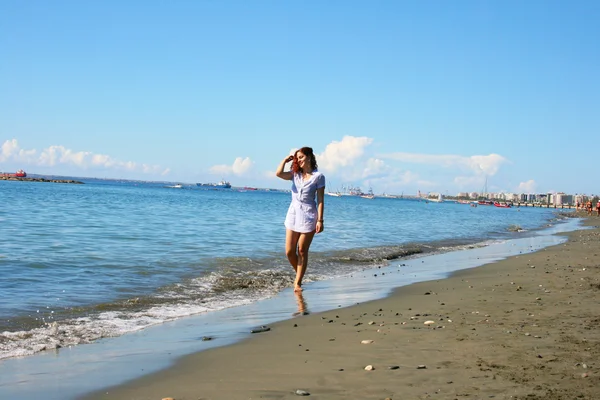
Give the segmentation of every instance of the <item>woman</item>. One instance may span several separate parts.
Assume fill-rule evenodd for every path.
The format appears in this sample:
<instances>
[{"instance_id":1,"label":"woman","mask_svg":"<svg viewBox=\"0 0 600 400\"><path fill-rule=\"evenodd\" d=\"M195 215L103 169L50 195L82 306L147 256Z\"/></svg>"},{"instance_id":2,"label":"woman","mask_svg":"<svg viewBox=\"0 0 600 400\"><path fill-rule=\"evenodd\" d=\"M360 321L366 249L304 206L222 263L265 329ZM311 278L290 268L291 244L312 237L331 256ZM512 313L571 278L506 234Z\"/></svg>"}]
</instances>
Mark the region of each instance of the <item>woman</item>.
<instances>
[{"instance_id":1,"label":"woman","mask_svg":"<svg viewBox=\"0 0 600 400\"><path fill-rule=\"evenodd\" d=\"M279 178L292 181L292 200L285 219L286 235L286 254L289 261L296 272L293 291L298 292L302 290L302 280L307 269L309 248L315 233L321 233L324 228L324 206L325 176L319 172L314 152L311 147L303 147L283 160L277 168L276 174ZM292 160L291 171L284 171L286 164Z\"/></svg>"}]
</instances>

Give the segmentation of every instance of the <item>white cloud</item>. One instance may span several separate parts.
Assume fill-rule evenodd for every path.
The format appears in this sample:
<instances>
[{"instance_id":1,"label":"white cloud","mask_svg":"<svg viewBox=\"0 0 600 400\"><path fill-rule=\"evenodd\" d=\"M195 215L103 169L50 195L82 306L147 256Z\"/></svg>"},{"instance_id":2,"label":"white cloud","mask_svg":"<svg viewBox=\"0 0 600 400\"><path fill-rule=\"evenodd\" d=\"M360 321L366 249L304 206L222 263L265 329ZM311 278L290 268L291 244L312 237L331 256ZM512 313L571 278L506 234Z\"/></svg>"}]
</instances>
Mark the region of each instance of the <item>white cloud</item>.
<instances>
[{"instance_id":1,"label":"white cloud","mask_svg":"<svg viewBox=\"0 0 600 400\"><path fill-rule=\"evenodd\" d=\"M373 138L364 137L344 136L341 141L333 141L327 145L323 153L317 155L317 160L319 165L319 169L325 172L334 172L340 168L349 166L356 162L364 154L365 148L373 142Z\"/></svg>"},{"instance_id":2,"label":"white cloud","mask_svg":"<svg viewBox=\"0 0 600 400\"><path fill-rule=\"evenodd\" d=\"M524 193L535 193L536 191L536 183L534 180L530 180L525 182L521 182L518 187L517 192Z\"/></svg>"},{"instance_id":3,"label":"white cloud","mask_svg":"<svg viewBox=\"0 0 600 400\"><path fill-rule=\"evenodd\" d=\"M37 150L25 150L20 148L16 139L6 140L3 144L1 148L0 155L0 162L10 161L12 160L21 162L26 163L31 163L35 156Z\"/></svg>"},{"instance_id":4,"label":"white cloud","mask_svg":"<svg viewBox=\"0 0 600 400\"><path fill-rule=\"evenodd\" d=\"M481 175L494 176L497 172L502 164L510 161L498 154L490 154L486 156L476 155L470 157L455 155L433 155L413 153L407 153L400 152L383 155L381 157L409 163L436 165L445 168L456 168L470 171L476 174Z\"/></svg>"},{"instance_id":5,"label":"white cloud","mask_svg":"<svg viewBox=\"0 0 600 400\"><path fill-rule=\"evenodd\" d=\"M227 175L232 174L240 176L245 174L250 171L254 163L249 157L244 158L240 157L237 157L232 165L216 165L210 168L210 172L214 174L221 175Z\"/></svg>"},{"instance_id":6,"label":"white cloud","mask_svg":"<svg viewBox=\"0 0 600 400\"><path fill-rule=\"evenodd\" d=\"M454 178L454 182L459 189L465 189L472 192L472 188L478 188L477 192L481 188L483 188L485 180L485 177L477 175L475 176L458 176Z\"/></svg>"},{"instance_id":7,"label":"white cloud","mask_svg":"<svg viewBox=\"0 0 600 400\"><path fill-rule=\"evenodd\" d=\"M384 161L376 158L370 158L367 162L365 167L362 172L362 177L365 179L370 177L379 176L383 174L388 174L390 171Z\"/></svg>"},{"instance_id":8,"label":"white cloud","mask_svg":"<svg viewBox=\"0 0 600 400\"><path fill-rule=\"evenodd\" d=\"M61 165L70 165L82 169L94 168L98 167L112 169L133 171L137 171L145 173L168 173L170 169L165 169L157 165L138 164L131 161L122 161L114 159L107 155L97 154L85 151L75 151L60 145L53 145L42 150L38 156L38 151L34 149L30 150L21 149L16 139L11 139L4 142L1 148L0 157L0 162L17 162L31 165L53 167Z\"/></svg>"},{"instance_id":9,"label":"white cloud","mask_svg":"<svg viewBox=\"0 0 600 400\"><path fill-rule=\"evenodd\" d=\"M399 194L402 193L411 193L414 189L414 195L420 189L426 190L437 185L435 182L428 181L421 178L420 175L412 171L402 171L397 169L393 169L388 166L387 165L385 174L377 177L368 179L367 181L369 186L372 186L374 190L382 192Z\"/></svg>"}]
</instances>

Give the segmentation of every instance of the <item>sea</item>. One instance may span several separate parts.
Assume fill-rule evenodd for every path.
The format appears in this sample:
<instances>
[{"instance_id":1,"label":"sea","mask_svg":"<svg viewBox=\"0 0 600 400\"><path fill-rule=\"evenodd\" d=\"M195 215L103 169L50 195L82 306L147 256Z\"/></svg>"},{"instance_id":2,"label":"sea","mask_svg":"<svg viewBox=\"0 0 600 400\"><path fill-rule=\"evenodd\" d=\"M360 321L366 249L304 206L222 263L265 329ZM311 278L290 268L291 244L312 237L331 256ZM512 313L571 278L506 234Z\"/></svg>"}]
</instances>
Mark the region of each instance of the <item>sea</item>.
<instances>
[{"instance_id":1,"label":"sea","mask_svg":"<svg viewBox=\"0 0 600 400\"><path fill-rule=\"evenodd\" d=\"M189 184L178 186L171 183L69 178L79 180L84 184L13 181L0 181L0 354L0 362L33 357L38 353L58 352L62 349L85 346L110 338L125 337L150 328L200 315L211 315L263 301L291 288L294 275L284 253L285 229L283 223L290 201L290 191L269 189L249 190L242 188L208 189ZM324 232L316 235L312 243L304 287L338 281L372 269L383 268L427 256L477 248L529 237L566 219L570 211L527 207L499 208L488 206L473 207L451 201L431 202L412 198L378 197L367 199L355 196L325 197Z\"/></svg>"}]
</instances>

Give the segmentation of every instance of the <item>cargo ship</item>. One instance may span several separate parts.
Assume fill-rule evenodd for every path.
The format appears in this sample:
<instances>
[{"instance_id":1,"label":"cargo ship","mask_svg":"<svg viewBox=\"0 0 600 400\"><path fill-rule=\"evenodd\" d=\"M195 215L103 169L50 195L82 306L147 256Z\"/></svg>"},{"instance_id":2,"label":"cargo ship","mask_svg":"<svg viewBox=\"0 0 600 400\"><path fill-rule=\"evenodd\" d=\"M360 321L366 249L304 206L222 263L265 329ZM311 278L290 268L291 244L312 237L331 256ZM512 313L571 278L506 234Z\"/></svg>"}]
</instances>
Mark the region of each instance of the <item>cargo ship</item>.
<instances>
[{"instance_id":1,"label":"cargo ship","mask_svg":"<svg viewBox=\"0 0 600 400\"><path fill-rule=\"evenodd\" d=\"M197 187L208 188L227 189L231 188L231 186L230 182L223 180L222 180L218 183L196 183Z\"/></svg>"},{"instance_id":2,"label":"cargo ship","mask_svg":"<svg viewBox=\"0 0 600 400\"><path fill-rule=\"evenodd\" d=\"M27 173L24 170L20 169L14 173L0 173L0 176L9 178L11 177L15 177L22 178L27 177Z\"/></svg>"}]
</instances>

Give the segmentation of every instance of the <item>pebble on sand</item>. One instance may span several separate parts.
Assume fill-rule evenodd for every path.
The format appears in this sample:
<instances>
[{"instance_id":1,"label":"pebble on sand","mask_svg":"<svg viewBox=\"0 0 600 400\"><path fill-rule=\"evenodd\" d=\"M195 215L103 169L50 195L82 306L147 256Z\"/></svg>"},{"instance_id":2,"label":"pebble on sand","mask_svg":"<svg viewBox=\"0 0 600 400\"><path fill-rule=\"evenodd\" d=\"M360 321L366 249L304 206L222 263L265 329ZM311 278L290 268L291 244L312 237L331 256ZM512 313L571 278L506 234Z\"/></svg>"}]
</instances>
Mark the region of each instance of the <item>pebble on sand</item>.
<instances>
[{"instance_id":1,"label":"pebble on sand","mask_svg":"<svg viewBox=\"0 0 600 400\"><path fill-rule=\"evenodd\" d=\"M361 344L370 344L374 342L373 340L363 340L362 339Z\"/></svg>"},{"instance_id":2,"label":"pebble on sand","mask_svg":"<svg viewBox=\"0 0 600 400\"><path fill-rule=\"evenodd\" d=\"M425 321L424 324L425 325L430 325L435 324L435 321L431 320L427 320L429 321Z\"/></svg>"},{"instance_id":3,"label":"pebble on sand","mask_svg":"<svg viewBox=\"0 0 600 400\"><path fill-rule=\"evenodd\" d=\"M299 389L295 391L295 394L299 396L309 396L310 394L309 392L302 390Z\"/></svg>"},{"instance_id":4,"label":"pebble on sand","mask_svg":"<svg viewBox=\"0 0 600 400\"><path fill-rule=\"evenodd\" d=\"M251 330L251 333L260 333L270 331L270 328L264 325L257 328Z\"/></svg>"},{"instance_id":5,"label":"pebble on sand","mask_svg":"<svg viewBox=\"0 0 600 400\"><path fill-rule=\"evenodd\" d=\"M371 365L367 365L364 369L368 371L369 371L376 369Z\"/></svg>"}]
</instances>

